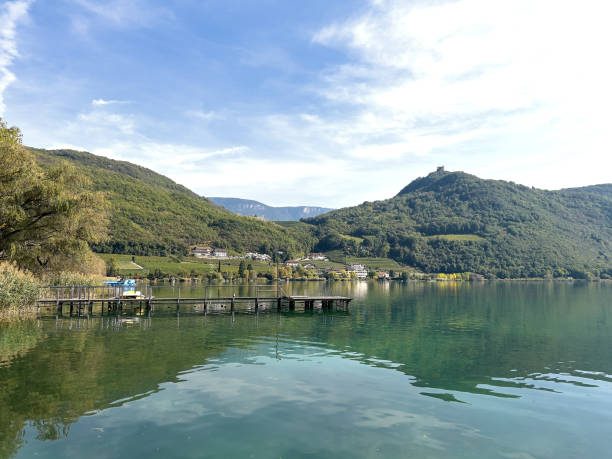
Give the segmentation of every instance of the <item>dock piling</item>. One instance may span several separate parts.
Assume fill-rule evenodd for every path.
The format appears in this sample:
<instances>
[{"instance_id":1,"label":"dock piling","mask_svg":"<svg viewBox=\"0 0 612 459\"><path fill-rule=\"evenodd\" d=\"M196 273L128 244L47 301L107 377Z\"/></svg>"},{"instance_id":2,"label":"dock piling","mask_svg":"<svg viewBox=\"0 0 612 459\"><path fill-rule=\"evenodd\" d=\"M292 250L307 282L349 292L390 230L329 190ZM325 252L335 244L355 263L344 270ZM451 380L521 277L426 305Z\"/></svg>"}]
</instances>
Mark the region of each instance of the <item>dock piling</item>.
<instances>
[{"instance_id":1,"label":"dock piling","mask_svg":"<svg viewBox=\"0 0 612 459\"><path fill-rule=\"evenodd\" d=\"M47 287L45 291L48 297L38 299L37 307L51 306L55 305L58 316L61 315L64 303L69 303L71 315L93 315L94 305L99 304L103 316L105 307L108 312L122 312L125 307L134 312L142 315L144 311L152 312L155 302L169 307L176 306L176 312L180 311L181 302L188 305L203 305L203 313L207 313L209 305L221 305L219 310L224 310L229 303L228 312L240 311L240 304L245 305L246 309L258 311L262 308L266 309L271 306L280 312L285 307L292 311L298 310L311 311L316 308L348 311L351 298L335 296L309 296L291 295L281 289L276 296L275 291L268 288L257 286L254 296L235 296L240 290L232 285L231 295L224 296L219 290L218 296L210 297L208 286L204 286L204 298L182 297L178 286L176 298L153 298L151 286L145 285L144 290L145 295L139 298L123 297L123 290L115 287L101 286Z\"/></svg>"}]
</instances>

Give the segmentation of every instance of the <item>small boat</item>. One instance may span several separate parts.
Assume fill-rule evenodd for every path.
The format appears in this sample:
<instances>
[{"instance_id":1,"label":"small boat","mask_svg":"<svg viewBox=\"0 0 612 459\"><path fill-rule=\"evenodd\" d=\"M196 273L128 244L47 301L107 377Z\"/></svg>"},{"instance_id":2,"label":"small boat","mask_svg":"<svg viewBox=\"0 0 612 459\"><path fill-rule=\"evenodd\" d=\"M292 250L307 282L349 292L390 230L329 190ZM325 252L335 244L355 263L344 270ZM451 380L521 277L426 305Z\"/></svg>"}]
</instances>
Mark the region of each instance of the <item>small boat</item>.
<instances>
[{"instance_id":1,"label":"small boat","mask_svg":"<svg viewBox=\"0 0 612 459\"><path fill-rule=\"evenodd\" d=\"M119 320L120 324L128 326L132 326L138 324L140 321L140 319L136 317L131 317L133 318L123 318Z\"/></svg>"},{"instance_id":2,"label":"small boat","mask_svg":"<svg viewBox=\"0 0 612 459\"><path fill-rule=\"evenodd\" d=\"M143 299L145 298L140 291L132 290L130 291L125 291L121 294L121 298L126 299Z\"/></svg>"},{"instance_id":3,"label":"small boat","mask_svg":"<svg viewBox=\"0 0 612 459\"><path fill-rule=\"evenodd\" d=\"M145 299L145 296L139 291L135 290L136 286L136 279L127 279L123 280L119 278L115 280L104 281L104 285L107 285L113 287L123 288L123 291L119 293L119 298L124 299Z\"/></svg>"}]
</instances>

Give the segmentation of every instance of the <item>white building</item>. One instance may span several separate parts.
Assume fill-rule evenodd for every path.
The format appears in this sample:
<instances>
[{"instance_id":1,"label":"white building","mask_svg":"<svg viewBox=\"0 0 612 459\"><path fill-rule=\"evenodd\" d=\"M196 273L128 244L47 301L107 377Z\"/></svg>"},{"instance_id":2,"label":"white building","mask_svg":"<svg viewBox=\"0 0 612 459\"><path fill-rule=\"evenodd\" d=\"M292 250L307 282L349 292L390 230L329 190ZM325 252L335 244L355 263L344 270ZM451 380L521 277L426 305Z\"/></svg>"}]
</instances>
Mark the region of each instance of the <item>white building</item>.
<instances>
[{"instance_id":1,"label":"white building","mask_svg":"<svg viewBox=\"0 0 612 459\"><path fill-rule=\"evenodd\" d=\"M245 258L248 259L265 262L270 262L271 260L271 256L266 254L254 253L249 252L245 254Z\"/></svg>"},{"instance_id":2,"label":"white building","mask_svg":"<svg viewBox=\"0 0 612 459\"><path fill-rule=\"evenodd\" d=\"M327 261L328 259L324 254L320 253L311 253L308 258L311 260Z\"/></svg>"},{"instance_id":3,"label":"white building","mask_svg":"<svg viewBox=\"0 0 612 459\"><path fill-rule=\"evenodd\" d=\"M212 253L214 257L227 257L228 255L227 249L215 248Z\"/></svg>"},{"instance_id":4,"label":"white building","mask_svg":"<svg viewBox=\"0 0 612 459\"><path fill-rule=\"evenodd\" d=\"M368 273L367 269L364 265L360 264L349 264L347 267L347 272L355 272L357 276L359 279L363 279L367 278Z\"/></svg>"},{"instance_id":5,"label":"white building","mask_svg":"<svg viewBox=\"0 0 612 459\"><path fill-rule=\"evenodd\" d=\"M191 254L198 258L203 258L211 256L212 254L213 249L211 247L203 246L191 246L190 249Z\"/></svg>"}]
</instances>

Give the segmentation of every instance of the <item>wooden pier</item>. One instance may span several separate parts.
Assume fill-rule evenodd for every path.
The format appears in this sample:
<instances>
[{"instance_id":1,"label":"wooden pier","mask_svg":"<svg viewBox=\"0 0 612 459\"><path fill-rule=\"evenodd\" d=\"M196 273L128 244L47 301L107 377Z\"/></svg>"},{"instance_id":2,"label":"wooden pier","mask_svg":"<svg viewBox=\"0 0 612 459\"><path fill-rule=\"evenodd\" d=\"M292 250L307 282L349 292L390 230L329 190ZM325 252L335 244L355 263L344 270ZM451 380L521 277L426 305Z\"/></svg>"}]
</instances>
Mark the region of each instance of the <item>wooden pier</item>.
<instances>
[{"instance_id":1,"label":"wooden pier","mask_svg":"<svg viewBox=\"0 0 612 459\"><path fill-rule=\"evenodd\" d=\"M140 313L153 310L157 307L176 308L177 313L182 305L191 305L206 314L209 310L216 312L233 311L283 310L295 311L296 307L305 311L312 311L316 309L348 311L352 298L341 296L316 296L290 295L283 292L282 288L272 288L268 286L256 286L256 294L252 296L236 296L235 292L230 296L209 296L208 288L220 288L216 286L208 286L204 288L204 295L200 297L180 297L180 287L176 297L157 298L152 295L152 289L147 285L144 294L137 298L123 296L121 288L102 286L94 287L49 287L45 288L46 297L40 298L37 303L38 308L56 308L58 314L63 314L64 308L69 307L71 314L93 314L94 307L102 313L116 313L128 310ZM231 286L220 286L226 288Z\"/></svg>"}]
</instances>

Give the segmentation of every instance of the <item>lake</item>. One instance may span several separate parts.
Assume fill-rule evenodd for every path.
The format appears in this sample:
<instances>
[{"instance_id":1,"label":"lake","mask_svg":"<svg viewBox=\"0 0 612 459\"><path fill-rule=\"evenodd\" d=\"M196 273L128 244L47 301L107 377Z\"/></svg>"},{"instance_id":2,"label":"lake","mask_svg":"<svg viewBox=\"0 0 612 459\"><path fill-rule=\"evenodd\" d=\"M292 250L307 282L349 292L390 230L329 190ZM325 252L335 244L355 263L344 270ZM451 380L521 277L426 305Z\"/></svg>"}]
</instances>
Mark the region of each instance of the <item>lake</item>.
<instances>
[{"instance_id":1,"label":"lake","mask_svg":"<svg viewBox=\"0 0 612 459\"><path fill-rule=\"evenodd\" d=\"M350 312L276 312L207 314L181 307L181 313L158 307L149 317L129 315L82 318L52 315L0 325L0 457L81 458L119 457L178 458L218 457L223 458L591 458L612 456L612 285L608 283L553 282L411 283L373 281L346 283L293 283L284 287L293 291L353 296ZM154 289L155 296L171 296L178 287L165 286ZM181 296L198 296L203 287L182 287Z\"/></svg>"}]
</instances>

